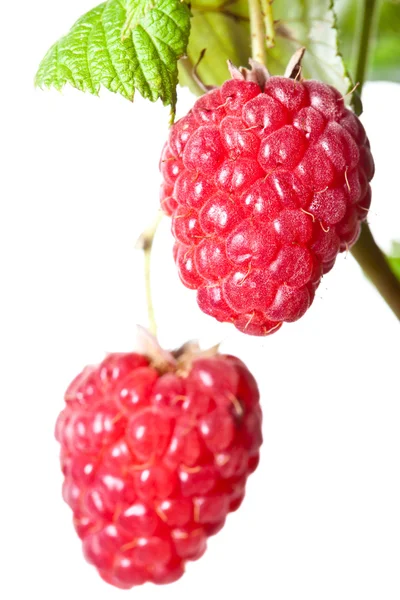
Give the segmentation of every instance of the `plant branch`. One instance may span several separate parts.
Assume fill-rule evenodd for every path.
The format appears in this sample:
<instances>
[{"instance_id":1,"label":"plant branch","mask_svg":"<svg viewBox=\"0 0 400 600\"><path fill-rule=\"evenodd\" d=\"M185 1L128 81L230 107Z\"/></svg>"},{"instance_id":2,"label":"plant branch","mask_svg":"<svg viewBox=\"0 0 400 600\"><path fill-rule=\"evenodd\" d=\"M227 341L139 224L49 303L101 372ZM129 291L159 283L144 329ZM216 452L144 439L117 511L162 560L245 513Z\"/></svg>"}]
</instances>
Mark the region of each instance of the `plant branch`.
<instances>
[{"instance_id":1,"label":"plant branch","mask_svg":"<svg viewBox=\"0 0 400 600\"><path fill-rule=\"evenodd\" d=\"M253 59L267 67L266 37L266 34L264 18L261 6L261 0L248 0L250 21L252 56Z\"/></svg>"},{"instance_id":2,"label":"plant branch","mask_svg":"<svg viewBox=\"0 0 400 600\"><path fill-rule=\"evenodd\" d=\"M157 328L151 290L151 256L154 238L156 232L163 215L162 211L158 211L157 215L153 222L140 236L136 244L136 248L142 250L144 254L144 270L145 282L146 298L148 317L148 323L150 332L156 337L157 333Z\"/></svg>"},{"instance_id":3,"label":"plant branch","mask_svg":"<svg viewBox=\"0 0 400 600\"><path fill-rule=\"evenodd\" d=\"M385 300L396 316L400 319L400 284L390 267L383 252L379 249L367 224L363 223L360 238L351 250L353 255L367 276ZM377 12L377 0L364 0L360 23L358 39L355 78L360 95L365 80L372 33Z\"/></svg>"},{"instance_id":4,"label":"plant branch","mask_svg":"<svg viewBox=\"0 0 400 600\"><path fill-rule=\"evenodd\" d=\"M366 71L368 63L371 36L377 12L377 0L364 0L361 14L358 38L357 43L356 66L355 73L355 82L358 83L358 93L361 95L362 88L365 80Z\"/></svg>"},{"instance_id":5,"label":"plant branch","mask_svg":"<svg viewBox=\"0 0 400 600\"><path fill-rule=\"evenodd\" d=\"M400 319L400 283L392 271L383 253L377 245L367 224L364 222L359 240L353 248L351 252L367 276L385 300L396 316Z\"/></svg>"},{"instance_id":6,"label":"plant branch","mask_svg":"<svg viewBox=\"0 0 400 600\"><path fill-rule=\"evenodd\" d=\"M266 44L267 48L273 48L275 44L275 32L274 21L273 17L272 4L274 0L261 0L262 12L263 12L264 20L266 35Z\"/></svg>"}]
</instances>

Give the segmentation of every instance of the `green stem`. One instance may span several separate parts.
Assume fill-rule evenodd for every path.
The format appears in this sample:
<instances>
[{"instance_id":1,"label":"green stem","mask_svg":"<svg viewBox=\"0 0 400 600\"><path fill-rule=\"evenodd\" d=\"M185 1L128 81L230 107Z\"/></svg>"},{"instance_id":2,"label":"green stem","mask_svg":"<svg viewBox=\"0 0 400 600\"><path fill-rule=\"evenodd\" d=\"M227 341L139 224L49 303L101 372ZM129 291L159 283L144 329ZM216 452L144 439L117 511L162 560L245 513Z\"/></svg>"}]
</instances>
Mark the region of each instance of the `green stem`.
<instances>
[{"instance_id":1,"label":"green stem","mask_svg":"<svg viewBox=\"0 0 400 600\"><path fill-rule=\"evenodd\" d=\"M144 266L145 286L149 330L156 338L157 332L157 327L151 289L151 257L154 238L156 232L163 215L162 211L158 211L157 215L153 222L141 235L136 245L136 248L143 250L144 256Z\"/></svg>"},{"instance_id":2,"label":"green stem","mask_svg":"<svg viewBox=\"0 0 400 600\"><path fill-rule=\"evenodd\" d=\"M360 95L365 79L369 53L371 36L375 19L377 4L378 4L377 0L364 0L363 5L362 12L360 20L359 35L357 42L356 69L355 72L355 82L358 83L358 91Z\"/></svg>"},{"instance_id":3,"label":"green stem","mask_svg":"<svg viewBox=\"0 0 400 600\"><path fill-rule=\"evenodd\" d=\"M262 12L263 12L265 28L266 32L266 44L267 48L273 48L275 44L275 32L273 14L272 8L272 4L274 0L261 0Z\"/></svg>"},{"instance_id":4,"label":"green stem","mask_svg":"<svg viewBox=\"0 0 400 600\"><path fill-rule=\"evenodd\" d=\"M250 21L251 40L252 54L252 58L267 67L266 37L264 18L261 6L261 0L248 0Z\"/></svg>"},{"instance_id":5,"label":"green stem","mask_svg":"<svg viewBox=\"0 0 400 600\"><path fill-rule=\"evenodd\" d=\"M360 238L352 249L352 253L364 272L385 300L396 316L400 319L400 284L391 269L384 255L377 245L368 226L365 222L362 227ZM355 73L355 80L359 85L358 90L360 94L364 83L368 64L368 59L371 37L375 20L377 4L377 0L364 0L360 23L357 52L356 68Z\"/></svg>"},{"instance_id":6,"label":"green stem","mask_svg":"<svg viewBox=\"0 0 400 600\"><path fill-rule=\"evenodd\" d=\"M376 288L397 317L400 319L400 283L392 271L383 253L377 245L367 224L364 222L360 237L358 241L351 251L353 255L367 276Z\"/></svg>"}]
</instances>

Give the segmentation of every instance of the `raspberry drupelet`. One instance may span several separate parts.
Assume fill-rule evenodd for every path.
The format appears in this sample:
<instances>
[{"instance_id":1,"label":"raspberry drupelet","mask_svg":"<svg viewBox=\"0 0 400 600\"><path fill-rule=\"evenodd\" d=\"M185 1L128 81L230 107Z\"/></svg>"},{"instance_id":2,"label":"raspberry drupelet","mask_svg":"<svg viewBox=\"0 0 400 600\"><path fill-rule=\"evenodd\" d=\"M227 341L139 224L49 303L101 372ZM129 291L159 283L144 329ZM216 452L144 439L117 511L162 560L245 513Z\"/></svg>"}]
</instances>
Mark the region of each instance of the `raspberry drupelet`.
<instances>
[{"instance_id":1,"label":"raspberry drupelet","mask_svg":"<svg viewBox=\"0 0 400 600\"><path fill-rule=\"evenodd\" d=\"M308 310L323 275L333 267L337 254L350 248L358 238L362 221L366 219L371 199L370 181L374 172L374 165L365 131L358 117L346 107L343 97L334 87L321 82L266 75L260 78L259 67L252 71L232 69L233 78L199 98L187 115L172 126L160 163L162 175L161 202L163 210L172 217L172 230L176 241L174 255L180 278L186 287L197 290L197 301L202 310L220 321L233 323L240 331L255 335L266 335L278 330L283 323L297 320Z\"/></svg>"},{"instance_id":2,"label":"raspberry drupelet","mask_svg":"<svg viewBox=\"0 0 400 600\"><path fill-rule=\"evenodd\" d=\"M61 445L61 463L64 476L63 497L72 509L76 531L82 540L85 558L97 568L102 578L112 585L126 589L149 581L160 584L173 582L182 576L186 561L195 561L205 552L207 538L222 529L228 513L236 510L243 500L247 476L257 468L262 440L259 394L256 382L244 364L233 356L216 354L212 356L193 355L185 358L185 353L161 367L144 354L110 354L99 366L86 368L70 385L65 396L66 406L59 416L56 427L56 437Z\"/></svg>"}]
</instances>

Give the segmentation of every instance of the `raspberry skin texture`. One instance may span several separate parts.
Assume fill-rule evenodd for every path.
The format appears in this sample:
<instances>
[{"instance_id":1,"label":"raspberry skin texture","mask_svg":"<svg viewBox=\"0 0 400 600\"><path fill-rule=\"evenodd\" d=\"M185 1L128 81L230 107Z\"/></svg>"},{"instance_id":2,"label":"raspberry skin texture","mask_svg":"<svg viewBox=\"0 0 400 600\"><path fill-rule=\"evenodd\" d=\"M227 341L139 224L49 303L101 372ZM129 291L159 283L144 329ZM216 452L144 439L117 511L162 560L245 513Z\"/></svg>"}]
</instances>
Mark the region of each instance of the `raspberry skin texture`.
<instances>
[{"instance_id":1,"label":"raspberry skin texture","mask_svg":"<svg viewBox=\"0 0 400 600\"><path fill-rule=\"evenodd\" d=\"M63 498L73 511L73 523L82 542L84 555L107 583L125 590L149 581L158 584L172 583L183 575L186 562L199 559L206 549L207 539L222 528L229 513L238 509L244 497L247 477L257 468L262 440L262 417L256 381L243 363L233 356L216 354L212 356L194 355L185 367L162 369L153 367L150 358L136 353L109 354L99 366L85 368L70 385L65 395L65 407L58 417L55 435L61 446L61 466L64 477Z\"/></svg>"},{"instance_id":2,"label":"raspberry skin texture","mask_svg":"<svg viewBox=\"0 0 400 600\"><path fill-rule=\"evenodd\" d=\"M196 290L198 305L207 314L222 322L230 322L244 333L261 336L276 332L283 323L296 321L308 310L323 275L333 267L337 254L349 249L358 239L362 221L366 220L371 200L370 182L374 173L374 164L365 130L356 115L346 108L343 97L332 86L316 81L298 81L284 77L272 76L261 86L253 81L232 79L198 99L189 113L172 126L159 163L162 175L161 204L164 212L172 217L172 231L175 238L174 256L180 278L186 287Z\"/></svg>"}]
</instances>

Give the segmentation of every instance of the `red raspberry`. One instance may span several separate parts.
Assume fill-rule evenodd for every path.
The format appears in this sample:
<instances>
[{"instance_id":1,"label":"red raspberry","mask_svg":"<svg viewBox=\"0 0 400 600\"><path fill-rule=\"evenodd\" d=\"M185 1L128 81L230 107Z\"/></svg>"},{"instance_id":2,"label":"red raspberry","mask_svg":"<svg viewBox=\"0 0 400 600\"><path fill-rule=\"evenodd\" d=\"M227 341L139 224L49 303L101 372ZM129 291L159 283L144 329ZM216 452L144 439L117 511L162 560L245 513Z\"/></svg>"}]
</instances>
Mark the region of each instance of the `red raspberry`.
<instances>
[{"instance_id":1,"label":"red raspberry","mask_svg":"<svg viewBox=\"0 0 400 600\"><path fill-rule=\"evenodd\" d=\"M185 353L167 363L153 362L143 354L110 354L98 367L87 367L70 385L65 396L66 406L57 420L56 437L61 445L61 463L64 476L63 497L73 511L75 528L82 541L85 558L96 567L104 580L120 588L130 588L148 581L160 584L173 582L182 576L186 561L198 559L205 552L207 538L221 529L228 513L236 510L243 500L247 477L257 467L262 436L258 387L254 379L240 359L225 355L204 356Z\"/></svg>"},{"instance_id":2,"label":"red raspberry","mask_svg":"<svg viewBox=\"0 0 400 600\"><path fill-rule=\"evenodd\" d=\"M180 277L186 287L197 290L198 304L203 311L221 321L231 322L241 331L255 335L266 335L280 328L283 322L291 322L300 318L311 304L322 276L332 268L337 254L351 247L358 238L361 223L367 216L371 198L370 181L375 170L368 140L361 122L345 105L343 97L332 86L316 81L298 81L284 77L266 77L262 83L238 78L237 70L235 77L197 100L192 110L172 127L162 155L160 166L164 181L161 194L162 207L172 218L172 229L176 242L174 254Z\"/></svg>"}]
</instances>

